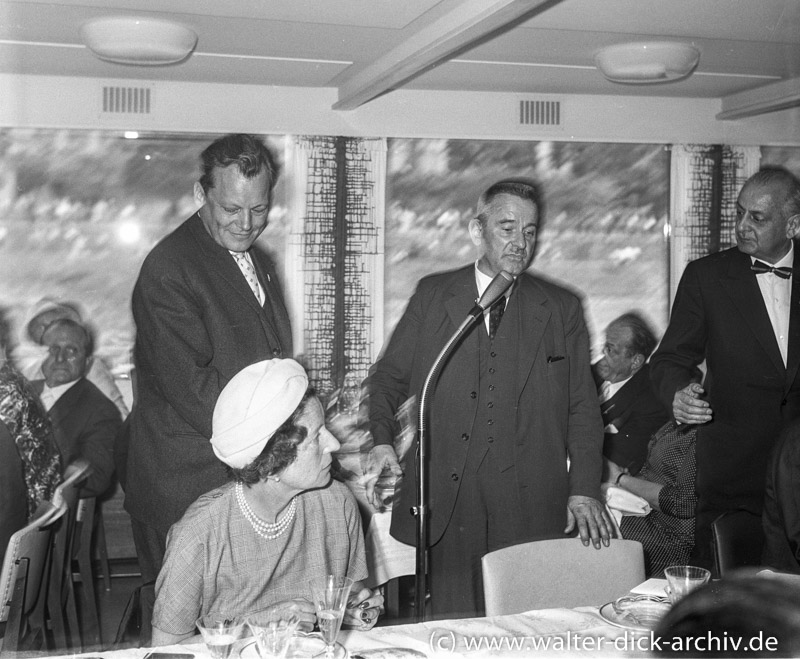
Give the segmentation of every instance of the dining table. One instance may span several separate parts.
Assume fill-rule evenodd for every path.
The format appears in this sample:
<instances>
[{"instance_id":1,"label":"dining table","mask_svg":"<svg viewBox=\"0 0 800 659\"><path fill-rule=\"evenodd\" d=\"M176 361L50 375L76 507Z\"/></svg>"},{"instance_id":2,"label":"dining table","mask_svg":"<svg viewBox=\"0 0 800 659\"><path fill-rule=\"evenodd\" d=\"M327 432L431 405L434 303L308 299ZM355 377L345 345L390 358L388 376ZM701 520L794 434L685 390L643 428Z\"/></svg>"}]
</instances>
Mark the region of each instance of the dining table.
<instances>
[{"instance_id":1,"label":"dining table","mask_svg":"<svg viewBox=\"0 0 800 659\"><path fill-rule=\"evenodd\" d=\"M337 659L401 659L459 657L506 657L559 656L602 657L633 657L650 656L652 633L615 624L602 616L599 607L588 606L572 609L556 608L492 617L455 619L389 626L377 626L368 631L342 629L337 640L345 649L336 654ZM182 644L153 648L138 648L73 655L83 659L146 659L149 653L169 654L171 659L192 659L213 659L200 637L196 636ZM238 641L229 659L260 659L253 638L243 638ZM291 648L286 658L308 656L300 652L294 653ZM168 659L155 656L150 659Z\"/></svg>"}]
</instances>

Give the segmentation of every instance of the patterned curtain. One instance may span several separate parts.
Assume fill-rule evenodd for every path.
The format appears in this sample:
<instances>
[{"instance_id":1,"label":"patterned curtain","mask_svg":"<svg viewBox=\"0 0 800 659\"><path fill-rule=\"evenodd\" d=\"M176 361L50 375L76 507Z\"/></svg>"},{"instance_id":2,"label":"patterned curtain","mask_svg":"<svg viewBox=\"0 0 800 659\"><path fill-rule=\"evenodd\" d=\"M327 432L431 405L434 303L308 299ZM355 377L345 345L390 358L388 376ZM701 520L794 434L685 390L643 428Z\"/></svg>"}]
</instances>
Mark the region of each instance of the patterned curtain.
<instances>
[{"instance_id":1,"label":"patterned curtain","mask_svg":"<svg viewBox=\"0 0 800 659\"><path fill-rule=\"evenodd\" d=\"M386 150L386 140L347 137L295 136L287 140L286 166L293 187L287 196L291 225L287 248L287 290L290 303L296 353L307 368L312 383L323 400L346 383L361 383L383 343L383 275Z\"/></svg>"},{"instance_id":2,"label":"patterned curtain","mask_svg":"<svg viewBox=\"0 0 800 659\"><path fill-rule=\"evenodd\" d=\"M735 244L735 203L741 186L759 167L760 147L750 147L719 145L673 145L672 150L671 168L670 247L670 302L674 297L676 289L686 263L711 253L725 249Z\"/></svg>"}]
</instances>

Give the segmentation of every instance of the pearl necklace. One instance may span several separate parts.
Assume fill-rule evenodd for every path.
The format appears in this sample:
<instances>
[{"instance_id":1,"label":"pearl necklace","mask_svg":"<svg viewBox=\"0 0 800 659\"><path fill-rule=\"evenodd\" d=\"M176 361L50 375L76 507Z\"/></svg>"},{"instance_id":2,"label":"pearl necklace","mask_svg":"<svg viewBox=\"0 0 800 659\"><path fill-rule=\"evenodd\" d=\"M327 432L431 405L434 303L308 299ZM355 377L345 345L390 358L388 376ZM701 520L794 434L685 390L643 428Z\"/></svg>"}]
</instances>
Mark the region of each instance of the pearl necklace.
<instances>
[{"instance_id":1,"label":"pearl necklace","mask_svg":"<svg viewBox=\"0 0 800 659\"><path fill-rule=\"evenodd\" d=\"M236 498L242 513L257 534L266 539L274 539L282 535L293 521L295 516L297 507L296 502L296 497L293 497L287 511L280 520L274 523L268 523L259 518L253 511L249 505L244 495L243 487L241 482L237 482L235 488Z\"/></svg>"}]
</instances>

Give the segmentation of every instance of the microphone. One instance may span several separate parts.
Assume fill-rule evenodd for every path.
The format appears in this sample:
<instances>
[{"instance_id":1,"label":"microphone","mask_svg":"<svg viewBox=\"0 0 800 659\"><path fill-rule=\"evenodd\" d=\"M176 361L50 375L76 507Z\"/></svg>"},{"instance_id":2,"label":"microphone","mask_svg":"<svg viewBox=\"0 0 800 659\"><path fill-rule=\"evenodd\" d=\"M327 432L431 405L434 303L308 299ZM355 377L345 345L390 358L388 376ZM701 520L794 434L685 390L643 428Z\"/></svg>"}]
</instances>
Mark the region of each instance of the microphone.
<instances>
[{"instance_id":1,"label":"microphone","mask_svg":"<svg viewBox=\"0 0 800 659\"><path fill-rule=\"evenodd\" d=\"M475 317L481 314L498 300L514 282L516 277L505 271L500 271L492 280L472 310L470 310L469 315Z\"/></svg>"}]
</instances>

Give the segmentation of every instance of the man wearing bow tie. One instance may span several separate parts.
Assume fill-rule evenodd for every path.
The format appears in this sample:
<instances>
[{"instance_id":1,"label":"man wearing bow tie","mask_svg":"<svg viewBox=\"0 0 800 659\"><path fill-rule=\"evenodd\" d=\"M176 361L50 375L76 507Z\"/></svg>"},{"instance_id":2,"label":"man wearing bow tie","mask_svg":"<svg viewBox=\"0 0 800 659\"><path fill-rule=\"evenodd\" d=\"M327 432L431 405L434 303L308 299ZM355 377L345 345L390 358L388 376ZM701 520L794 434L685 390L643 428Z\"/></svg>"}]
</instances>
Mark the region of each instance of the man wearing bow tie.
<instances>
[{"instance_id":1,"label":"man wearing bow tie","mask_svg":"<svg viewBox=\"0 0 800 659\"><path fill-rule=\"evenodd\" d=\"M761 514L767 458L782 426L800 415L800 283L795 264L795 240L800 234L800 181L787 170L772 168L759 171L744 184L737 201L736 247L694 261L686 267L674 301L670 323L661 344L651 361L652 378L662 401L670 406L677 422L700 425L696 444L698 501L693 564L711 566L711 522L723 512L742 509ZM707 375L702 387L693 376L694 368L705 360Z\"/></svg>"}]
</instances>

